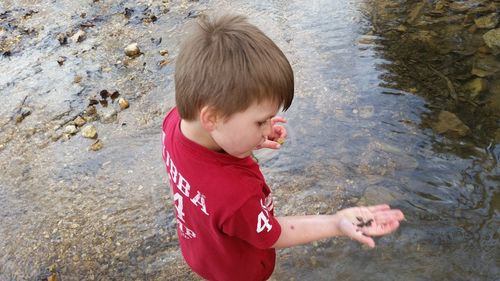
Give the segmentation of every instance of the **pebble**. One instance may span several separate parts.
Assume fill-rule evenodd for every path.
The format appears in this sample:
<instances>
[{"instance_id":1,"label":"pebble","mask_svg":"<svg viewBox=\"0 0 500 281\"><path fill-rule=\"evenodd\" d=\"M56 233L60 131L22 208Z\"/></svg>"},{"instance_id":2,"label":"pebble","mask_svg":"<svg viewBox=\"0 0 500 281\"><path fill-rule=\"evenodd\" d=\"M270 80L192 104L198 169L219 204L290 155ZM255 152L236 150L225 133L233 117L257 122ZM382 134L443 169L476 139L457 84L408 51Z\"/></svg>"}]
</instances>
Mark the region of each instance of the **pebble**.
<instances>
[{"instance_id":1,"label":"pebble","mask_svg":"<svg viewBox=\"0 0 500 281\"><path fill-rule=\"evenodd\" d=\"M82 30L78 30L71 38L74 43L78 43L83 41L84 40L86 36L86 32Z\"/></svg>"},{"instance_id":2,"label":"pebble","mask_svg":"<svg viewBox=\"0 0 500 281\"><path fill-rule=\"evenodd\" d=\"M100 118L101 122L105 124L114 122L115 120L116 122L117 112L115 109L111 108L109 108L100 114Z\"/></svg>"},{"instance_id":3,"label":"pebble","mask_svg":"<svg viewBox=\"0 0 500 281\"><path fill-rule=\"evenodd\" d=\"M80 127L84 125L86 122L86 120L80 116L79 116L75 118L73 122L74 122L76 126Z\"/></svg>"},{"instance_id":4,"label":"pebble","mask_svg":"<svg viewBox=\"0 0 500 281\"><path fill-rule=\"evenodd\" d=\"M90 138L93 139L97 137L97 131L95 127L96 126L90 125L86 125L82 130L82 136L86 138Z\"/></svg>"},{"instance_id":5,"label":"pebble","mask_svg":"<svg viewBox=\"0 0 500 281\"><path fill-rule=\"evenodd\" d=\"M67 58L63 56L60 56L57 60L58 64L61 66L63 65Z\"/></svg>"},{"instance_id":6,"label":"pebble","mask_svg":"<svg viewBox=\"0 0 500 281\"><path fill-rule=\"evenodd\" d=\"M57 40L59 41L60 45L64 45L67 44L67 34L65 33L60 33L59 35L58 33Z\"/></svg>"},{"instance_id":7,"label":"pebble","mask_svg":"<svg viewBox=\"0 0 500 281\"><path fill-rule=\"evenodd\" d=\"M96 108L94 107L96 106L89 106L85 111L85 116L90 117L95 116L97 112Z\"/></svg>"},{"instance_id":8,"label":"pebble","mask_svg":"<svg viewBox=\"0 0 500 281\"><path fill-rule=\"evenodd\" d=\"M89 150L93 151L97 151L103 148L103 144L101 140L98 140L92 144L89 148Z\"/></svg>"},{"instance_id":9,"label":"pebble","mask_svg":"<svg viewBox=\"0 0 500 281\"><path fill-rule=\"evenodd\" d=\"M129 57L134 58L140 55L141 53L141 52L137 44L138 43L133 43L129 45L124 49L125 54Z\"/></svg>"},{"instance_id":10,"label":"pebble","mask_svg":"<svg viewBox=\"0 0 500 281\"><path fill-rule=\"evenodd\" d=\"M120 98L118 101L119 105L122 110L127 109L129 106L129 102L124 98Z\"/></svg>"},{"instance_id":11,"label":"pebble","mask_svg":"<svg viewBox=\"0 0 500 281\"><path fill-rule=\"evenodd\" d=\"M71 135L77 134L78 130L75 125L69 125L65 127L64 132L65 133Z\"/></svg>"}]
</instances>

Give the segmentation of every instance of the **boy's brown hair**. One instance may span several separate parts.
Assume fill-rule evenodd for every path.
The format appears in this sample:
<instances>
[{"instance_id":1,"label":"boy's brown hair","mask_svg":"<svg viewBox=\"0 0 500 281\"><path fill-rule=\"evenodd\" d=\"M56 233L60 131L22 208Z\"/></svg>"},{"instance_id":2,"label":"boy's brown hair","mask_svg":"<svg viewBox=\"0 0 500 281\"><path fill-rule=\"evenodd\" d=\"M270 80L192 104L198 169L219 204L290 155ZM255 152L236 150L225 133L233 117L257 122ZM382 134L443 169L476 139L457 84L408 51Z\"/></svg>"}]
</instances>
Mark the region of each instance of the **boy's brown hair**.
<instances>
[{"instance_id":1,"label":"boy's brown hair","mask_svg":"<svg viewBox=\"0 0 500 281\"><path fill-rule=\"evenodd\" d=\"M294 93L294 84L293 71L288 60L274 42L255 26L247 22L244 16L226 15L214 20L204 17L199 20L190 34L183 44L176 60L175 77L176 104L181 118L190 121L194 121L202 107L211 106L215 108L218 114L226 118L249 107L255 102L267 100L278 103L284 110L288 109L292 102Z\"/></svg>"}]
</instances>

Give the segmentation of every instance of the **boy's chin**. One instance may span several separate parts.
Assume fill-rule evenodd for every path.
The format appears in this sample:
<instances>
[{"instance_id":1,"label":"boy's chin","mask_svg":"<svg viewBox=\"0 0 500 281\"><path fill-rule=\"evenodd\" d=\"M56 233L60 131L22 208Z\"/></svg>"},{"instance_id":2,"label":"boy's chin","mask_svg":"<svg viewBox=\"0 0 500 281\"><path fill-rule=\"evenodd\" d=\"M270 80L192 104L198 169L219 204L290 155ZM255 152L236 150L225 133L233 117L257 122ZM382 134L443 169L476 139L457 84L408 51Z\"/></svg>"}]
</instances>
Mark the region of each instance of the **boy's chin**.
<instances>
[{"instance_id":1,"label":"boy's chin","mask_svg":"<svg viewBox=\"0 0 500 281\"><path fill-rule=\"evenodd\" d=\"M248 152L243 153L231 154L231 155L237 158L238 158L242 159L247 157L251 155L252 153L252 151L250 151Z\"/></svg>"}]
</instances>

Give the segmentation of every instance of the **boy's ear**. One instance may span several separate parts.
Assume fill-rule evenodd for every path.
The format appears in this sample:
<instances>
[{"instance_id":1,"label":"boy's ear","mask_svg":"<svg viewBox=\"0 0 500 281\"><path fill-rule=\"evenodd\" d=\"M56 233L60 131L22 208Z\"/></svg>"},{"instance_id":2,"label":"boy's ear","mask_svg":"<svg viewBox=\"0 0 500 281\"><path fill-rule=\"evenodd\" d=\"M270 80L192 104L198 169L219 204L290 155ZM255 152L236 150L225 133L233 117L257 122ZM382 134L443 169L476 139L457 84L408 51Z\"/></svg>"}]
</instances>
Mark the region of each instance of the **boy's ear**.
<instances>
[{"instance_id":1,"label":"boy's ear","mask_svg":"<svg viewBox=\"0 0 500 281\"><path fill-rule=\"evenodd\" d=\"M200 111L199 116L200 122L203 128L208 131L211 131L215 129L217 124L218 116L216 109L210 106L204 106Z\"/></svg>"}]
</instances>

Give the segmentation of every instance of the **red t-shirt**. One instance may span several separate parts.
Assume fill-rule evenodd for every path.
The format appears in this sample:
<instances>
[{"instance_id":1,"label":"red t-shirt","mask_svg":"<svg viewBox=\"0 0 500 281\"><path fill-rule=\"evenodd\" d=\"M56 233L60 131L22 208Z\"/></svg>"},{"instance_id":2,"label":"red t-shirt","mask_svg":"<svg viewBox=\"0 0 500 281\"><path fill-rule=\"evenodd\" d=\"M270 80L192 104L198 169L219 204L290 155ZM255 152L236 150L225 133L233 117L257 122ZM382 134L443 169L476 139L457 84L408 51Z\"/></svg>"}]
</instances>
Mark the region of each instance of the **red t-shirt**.
<instances>
[{"instance_id":1,"label":"red t-shirt","mask_svg":"<svg viewBox=\"0 0 500 281\"><path fill-rule=\"evenodd\" d=\"M166 117L163 124L163 156L173 193L179 241L183 256L193 271L208 280L266 280L273 273L275 262L275 250L271 248L280 236L281 228L273 213L272 196L259 167L251 157L240 159L227 154L210 150L187 139L180 130L180 119L177 109L173 108Z\"/></svg>"}]
</instances>

